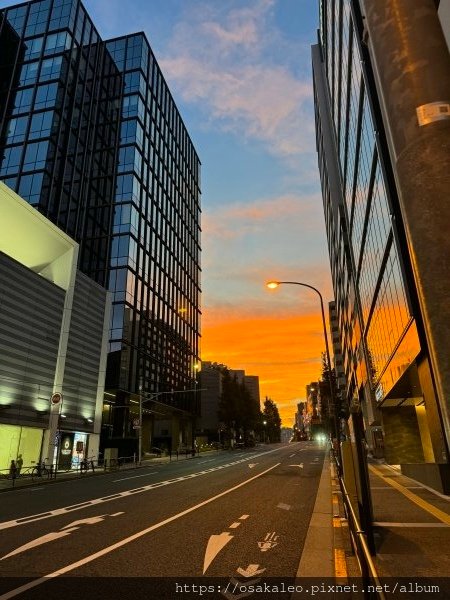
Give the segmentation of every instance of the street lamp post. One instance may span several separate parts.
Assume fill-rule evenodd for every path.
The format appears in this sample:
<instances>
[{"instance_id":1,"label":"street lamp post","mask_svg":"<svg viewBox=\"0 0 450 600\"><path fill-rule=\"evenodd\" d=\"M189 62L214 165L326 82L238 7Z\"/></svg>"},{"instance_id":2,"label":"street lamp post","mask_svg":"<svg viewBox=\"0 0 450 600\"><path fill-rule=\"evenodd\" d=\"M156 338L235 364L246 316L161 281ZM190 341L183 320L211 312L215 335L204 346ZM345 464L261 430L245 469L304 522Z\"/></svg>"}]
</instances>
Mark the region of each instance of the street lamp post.
<instances>
[{"instance_id":1,"label":"street lamp post","mask_svg":"<svg viewBox=\"0 0 450 600\"><path fill-rule=\"evenodd\" d=\"M338 439L339 431L336 416L336 407L332 382L331 371L331 363L328 340L323 301L322 295L318 289L308 284L302 282L286 281L269 281L266 286L271 289L274 289L283 284L296 285L308 288L316 292L319 297L320 301L323 329L325 344L326 354L329 372L329 390L331 403L334 408L333 428L334 438ZM329 420L330 418L330 405L328 402L328 406Z\"/></svg>"}]
</instances>

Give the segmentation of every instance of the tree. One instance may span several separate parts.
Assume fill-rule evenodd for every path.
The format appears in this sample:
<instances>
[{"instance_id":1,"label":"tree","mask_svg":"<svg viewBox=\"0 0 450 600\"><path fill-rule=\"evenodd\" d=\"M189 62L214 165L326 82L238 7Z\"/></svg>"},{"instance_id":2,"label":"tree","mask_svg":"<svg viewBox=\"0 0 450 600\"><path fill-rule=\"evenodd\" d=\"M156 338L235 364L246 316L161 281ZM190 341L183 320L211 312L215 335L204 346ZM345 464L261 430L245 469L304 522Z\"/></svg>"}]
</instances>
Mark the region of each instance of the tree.
<instances>
[{"instance_id":1,"label":"tree","mask_svg":"<svg viewBox=\"0 0 450 600\"><path fill-rule=\"evenodd\" d=\"M281 419L279 415L278 409L275 403L271 399L266 396L264 403L263 418L266 422L266 441L275 442L279 442L281 439Z\"/></svg>"}]
</instances>

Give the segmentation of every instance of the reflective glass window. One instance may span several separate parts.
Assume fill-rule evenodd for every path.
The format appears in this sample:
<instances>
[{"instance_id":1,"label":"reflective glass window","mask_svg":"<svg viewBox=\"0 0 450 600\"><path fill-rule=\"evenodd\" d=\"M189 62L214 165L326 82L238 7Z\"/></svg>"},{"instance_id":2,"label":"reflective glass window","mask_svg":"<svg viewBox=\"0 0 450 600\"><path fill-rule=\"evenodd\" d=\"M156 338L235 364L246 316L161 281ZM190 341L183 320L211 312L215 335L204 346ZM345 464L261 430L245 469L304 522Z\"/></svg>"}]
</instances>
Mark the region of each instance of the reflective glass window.
<instances>
[{"instance_id":1,"label":"reflective glass window","mask_svg":"<svg viewBox=\"0 0 450 600\"><path fill-rule=\"evenodd\" d=\"M62 60L62 56L58 56L43 60L41 70L39 81L43 81L51 79L55 79L59 77L61 72Z\"/></svg>"},{"instance_id":2,"label":"reflective glass window","mask_svg":"<svg viewBox=\"0 0 450 600\"><path fill-rule=\"evenodd\" d=\"M58 87L58 83L50 83L52 84L42 85L38 86L37 89L34 107L36 110L45 108L49 108L55 106L57 97Z\"/></svg>"},{"instance_id":3,"label":"reflective glass window","mask_svg":"<svg viewBox=\"0 0 450 600\"><path fill-rule=\"evenodd\" d=\"M25 50L24 59L27 60L37 58L40 56L43 43L43 37L40 37L25 41Z\"/></svg>"},{"instance_id":4,"label":"reflective glass window","mask_svg":"<svg viewBox=\"0 0 450 600\"><path fill-rule=\"evenodd\" d=\"M24 141L28 122L28 116L24 116L10 120L8 125L6 142L7 144L20 142Z\"/></svg>"},{"instance_id":5,"label":"reflective glass window","mask_svg":"<svg viewBox=\"0 0 450 600\"><path fill-rule=\"evenodd\" d=\"M31 3L25 33L25 37L33 36L34 35L45 32L49 14L50 0L42 0L41 2Z\"/></svg>"},{"instance_id":6,"label":"reflective glass window","mask_svg":"<svg viewBox=\"0 0 450 600\"><path fill-rule=\"evenodd\" d=\"M16 114L24 112L28 112L31 108L33 93L34 88L28 88L23 90L19 90L15 95L14 99L14 103L13 114Z\"/></svg>"},{"instance_id":7,"label":"reflective glass window","mask_svg":"<svg viewBox=\"0 0 450 600\"><path fill-rule=\"evenodd\" d=\"M21 72L19 81L21 86L31 84L36 82L38 73L39 63L38 61L34 61L36 62L27 63L22 66Z\"/></svg>"},{"instance_id":8,"label":"reflective glass window","mask_svg":"<svg viewBox=\"0 0 450 600\"><path fill-rule=\"evenodd\" d=\"M27 144L24 160L23 167L23 171L27 171L43 169L45 166L48 150L48 141Z\"/></svg>"},{"instance_id":9,"label":"reflective glass window","mask_svg":"<svg viewBox=\"0 0 450 600\"><path fill-rule=\"evenodd\" d=\"M20 196L32 204L36 204L39 202L43 179L43 173L34 173L36 174L26 175L21 177L20 182L18 193Z\"/></svg>"},{"instance_id":10,"label":"reflective glass window","mask_svg":"<svg viewBox=\"0 0 450 600\"><path fill-rule=\"evenodd\" d=\"M3 159L1 162L0 174L5 175L9 174L16 173L20 164L20 161L22 153L22 146L14 146L16 147L5 148L3 152Z\"/></svg>"},{"instance_id":11,"label":"reflective glass window","mask_svg":"<svg viewBox=\"0 0 450 600\"><path fill-rule=\"evenodd\" d=\"M59 32L48 36L46 41L45 48L45 55L53 54L64 51L70 49L71 45L71 35L67 32Z\"/></svg>"},{"instance_id":12,"label":"reflective glass window","mask_svg":"<svg viewBox=\"0 0 450 600\"><path fill-rule=\"evenodd\" d=\"M37 113L33 115L30 128L29 137L30 139L34 139L42 137L46 137L51 134L53 121L54 113L53 111L47 111L45 112Z\"/></svg>"}]
</instances>

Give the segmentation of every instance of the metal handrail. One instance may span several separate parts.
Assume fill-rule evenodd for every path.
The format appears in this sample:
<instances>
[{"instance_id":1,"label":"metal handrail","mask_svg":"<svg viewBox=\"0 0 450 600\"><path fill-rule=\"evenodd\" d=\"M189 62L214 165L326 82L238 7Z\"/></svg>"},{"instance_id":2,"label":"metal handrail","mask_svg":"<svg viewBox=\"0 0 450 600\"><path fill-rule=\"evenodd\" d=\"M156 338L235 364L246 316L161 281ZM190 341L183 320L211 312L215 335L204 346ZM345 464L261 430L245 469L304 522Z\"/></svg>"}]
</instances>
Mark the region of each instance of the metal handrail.
<instances>
[{"instance_id":1,"label":"metal handrail","mask_svg":"<svg viewBox=\"0 0 450 600\"><path fill-rule=\"evenodd\" d=\"M350 521L351 529L355 535L355 549L361 567L363 578L368 578L372 579L376 586L376 591L377 597L381 600L387 600L382 590L382 586L365 537L366 533L361 527L359 520L355 512L348 492L342 477L342 468L334 448L331 448L331 453L336 464L338 472L338 479L341 490L343 500L347 513L350 517ZM357 552L360 547L362 550L362 554Z\"/></svg>"}]
</instances>

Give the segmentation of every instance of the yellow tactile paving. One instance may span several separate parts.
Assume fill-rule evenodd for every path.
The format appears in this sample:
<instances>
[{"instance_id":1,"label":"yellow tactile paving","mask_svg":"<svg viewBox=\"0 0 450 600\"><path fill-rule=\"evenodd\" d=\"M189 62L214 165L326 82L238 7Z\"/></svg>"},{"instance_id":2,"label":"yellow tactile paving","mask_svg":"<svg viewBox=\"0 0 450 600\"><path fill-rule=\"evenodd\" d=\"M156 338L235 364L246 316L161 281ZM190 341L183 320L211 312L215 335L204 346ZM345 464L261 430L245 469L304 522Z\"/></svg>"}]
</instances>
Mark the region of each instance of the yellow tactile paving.
<instances>
[{"instance_id":1,"label":"yellow tactile paving","mask_svg":"<svg viewBox=\"0 0 450 600\"><path fill-rule=\"evenodd\" d=\"M390 485L401 493L417 505L435 517L442 522L450 526L450 515L432 505L409 490L387 475L384 475L382 471L372 465L369 465L369 469L374 473L382 478Z\"/></svg>"}]
</instances>

